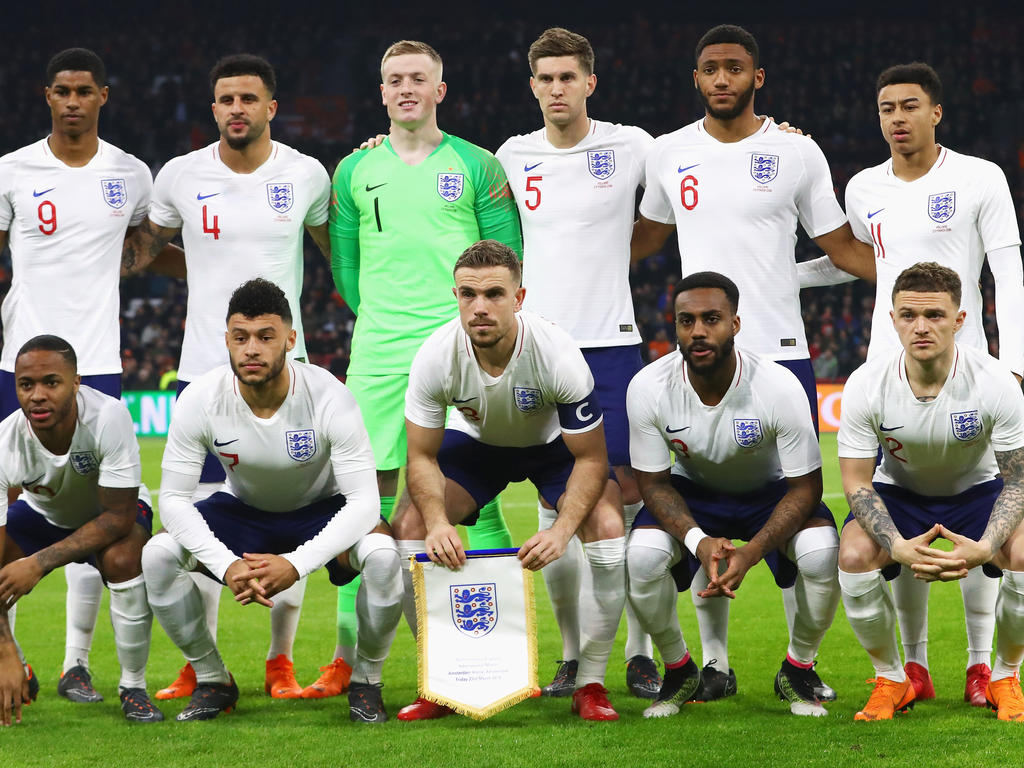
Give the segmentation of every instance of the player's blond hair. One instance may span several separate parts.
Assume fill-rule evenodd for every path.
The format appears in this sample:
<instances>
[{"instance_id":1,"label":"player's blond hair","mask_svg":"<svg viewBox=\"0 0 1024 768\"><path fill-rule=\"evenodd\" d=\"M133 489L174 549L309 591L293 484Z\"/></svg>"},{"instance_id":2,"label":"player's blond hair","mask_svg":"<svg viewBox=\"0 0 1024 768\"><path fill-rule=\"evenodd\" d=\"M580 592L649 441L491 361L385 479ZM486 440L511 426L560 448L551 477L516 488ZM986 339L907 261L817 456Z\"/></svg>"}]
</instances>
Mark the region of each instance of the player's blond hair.
<instances>
[{"instance_id":1,"label":"player's blond hair","mask_svg":"<svg viewBox=\"0 0 1024 768\"><path fill-rule=\"evenodd\" d=\"M902 271L893 285L892 298L900 291L927 293L938 293L945 292L950 294L954 304L960 305L962 290L962 284L958 275L954 270L934 262L919 262Z\"/></svg>"},{"instance_id":2,"label":"player's blond hair","mask_svg":"<svg viewBox=\"0 0 1024 768\"><path fill-rule=\"evenodd\" d=\"M381 75L383 81L383 72L384 66L388 59L401 55L416 54L420 54L428 56L432 61L436 63L438 71L438 80L442 80L443 66L443 62L441 57L437 51L430 45L421 41L407 40L400 40L388 47L383 56L381 62Z\"/></svg>"},{"instance_id":3,"label":"player's blond hair","mask_svg":"<svg viewBox=\"0 0 1024 768\"><path fill-rule=\"evenodd\" d=\"M511 248L505 244L492 239L478 241L465 250L458 259L453 270L453 276L459 269L466 268L474 269L490 267L506 267L510 272L517 287L522 284L522 269L518 254Z\"/></svg>"},{"instance_id":4,"label":"player's blond hair","mask_svg":"<svg viewBox=\"0 0 1024 768\"><path fill-rule=\"evenodd\" d=\"M586 76L594 73L595 57L593 49L589 41L583 36L560 27L546 29L531 45L528 54L528 60L532 72L536 74L536 63L539 59L549 57L575 56Z\"/></svg>"}]
</instances>

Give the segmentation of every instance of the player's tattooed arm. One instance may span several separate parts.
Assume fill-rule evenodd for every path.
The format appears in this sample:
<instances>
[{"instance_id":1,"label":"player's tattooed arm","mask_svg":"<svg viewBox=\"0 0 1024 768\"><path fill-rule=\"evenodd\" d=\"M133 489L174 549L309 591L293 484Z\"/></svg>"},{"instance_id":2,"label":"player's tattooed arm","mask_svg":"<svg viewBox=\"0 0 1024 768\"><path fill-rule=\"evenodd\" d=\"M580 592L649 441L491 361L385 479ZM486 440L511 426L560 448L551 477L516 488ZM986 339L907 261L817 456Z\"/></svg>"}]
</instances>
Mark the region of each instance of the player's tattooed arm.
<instances>
[{"instance_id":1,"label":"player's tattooed arm","mask_svg":"<svg viewBox=\"0 0 1024 768\"><path fill-rule=\"evenodd\" d=\"M1015 450L995 452L995 456L1004 484L1003 488L994 503L988 523L980 541L989 544L993 555L1000 549L1024 518L1024 447Z\"/></svg>"},{"instance_id":2,"label":"player's tattooed arm","mask_svg":"<svg viewBox=\"0 0 1024 768\"><path fill-rule=\"evenodd\" d=\"M758 559L763 558L764 554L778 548L791 539L809 518L822 499L822 471L819 469L802 476L787 478L787 492L779 501L772 513L759 532L751 539L746 548L756 547Z\"/></svg>"},{"instance_id":3,"label":"player's tattooed arm","mask_svg":"<svg viewBox=\"0 0 1024 768\"><path fill-rule=\"evenodd\" d=\"M122 253L121 275L125 276L137 273L148 267L160 256L161 252L179 232L181 228L162 227L155 224L147 218L127 236L124 242Z\"/></svg>"},{"instance_id":4,"label":"player's tattooed arm","mask_svg":"<svg viewBox=\"0 0 1024 768\"><path fill-rule=\"evenodd\" d=\"M684 499L671 483L669 469L656 472L647 472L634 469L635 477L645 505L661 524L664 530L680 542L683 542L688 532L697 526Z\"/></svg>"},{"instance_id":5,"label":"player's tattooed arm","mask_svg":"<svg viewBox=\"0 0 1024 768\"><path fill-rule=\"evenodd\" d=\"M331 243L327 221L322 224L317 226L306 226L307 231L328 263L331 264Z\"/></svg>"},{"instance_id":6,"label":"player's tattooed arm","mask_svg":"<svg viewBox=\"0 0 1024 768\"><path fill-rule=\"evenodd\" d=\"M901 537L880 496L869 484L846 492L846 498L852 512L864 531L880 546L887 552L892 553L893 544Z\"/></svg>"}]
</instances>

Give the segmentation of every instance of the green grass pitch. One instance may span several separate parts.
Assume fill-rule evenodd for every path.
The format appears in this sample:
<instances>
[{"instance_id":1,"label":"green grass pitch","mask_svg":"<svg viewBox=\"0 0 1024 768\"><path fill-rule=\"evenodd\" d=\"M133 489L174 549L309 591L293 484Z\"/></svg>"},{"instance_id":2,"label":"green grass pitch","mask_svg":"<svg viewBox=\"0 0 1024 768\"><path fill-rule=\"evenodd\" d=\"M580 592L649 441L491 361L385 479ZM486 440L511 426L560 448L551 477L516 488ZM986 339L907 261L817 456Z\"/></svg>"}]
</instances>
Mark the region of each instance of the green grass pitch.
<instances>
[{"instance_id":1,"label":"green grass pitch","mask_svg":"<svg viewBox=\"0 0 1024 768\"><path fill-rule=\"evenodd\" d=\"M415 646L404 620L384 671L384 701L393 720L380 726L350 724L345 698L310 701L274 701L263 693L263 663L269 639L267 611L257 606L241 607L222 599L219 646L242 691L238 710L208 723L176 723L173 718L185 704L181 701L161 704L169 721L155 726L130 726L122 720L117 700L117 667L105 598L91 660L95 683L107 701L93 705L72 704L55 695L64 644L64 578L53 573L19 604L16 631L43 685L39 700L25 711L22 725L0 732L0 767L9 768L35 766L326 766L709 766L762 765L893 766L926 763L953 766L1010 766L1024 763L1024 738L1015 724L998 723L991 712L971 708L962 702L965 636L958 586L940 584L932 588L930 657L938 698L889 723L853 723L853 716L869 695L869 659L856 642L840 609L820 651L818 671L840 693L827 718L796 718L773 696L772 683L787 646L781 598L765 565L758 565L744 582L732 607L729 655L738 677L739 695L722 702L688 706L673 719L646 721L641 716L646 702L629 697L624 685L623 624L610 663L606 686L621 717L618 723L590 724L570 715L568 699L532 699L481 723L458 717L418 723L398 723L393 714L416 696ZM335 591L322 572L310 579L295 649L296 674L301 684L310 684L333 652ZM552 676L561 647L541 577L537 578L541 684ZM517 543L536 530L536 506L531 487L511 487L503 496L505 512ZM156 623L148 675L150 691L170 682L183 660ZM847 512L840 490L834 435L823 435L826 501L839 518ZM146 439L142 442L145 481L156 490L163 440ZM699 662L699 641L689 595L680 595L679 608L685 636Z\"/></svg>"}]
</instances>

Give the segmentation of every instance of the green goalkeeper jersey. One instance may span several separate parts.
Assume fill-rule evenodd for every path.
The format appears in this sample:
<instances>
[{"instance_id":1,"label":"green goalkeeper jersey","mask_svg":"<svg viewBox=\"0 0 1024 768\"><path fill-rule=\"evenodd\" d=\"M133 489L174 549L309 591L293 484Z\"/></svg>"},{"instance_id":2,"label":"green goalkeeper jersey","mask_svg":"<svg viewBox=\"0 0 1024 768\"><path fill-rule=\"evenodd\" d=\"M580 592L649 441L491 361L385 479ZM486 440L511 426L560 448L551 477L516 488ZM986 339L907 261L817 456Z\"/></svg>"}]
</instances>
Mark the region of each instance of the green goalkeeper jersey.
<instances>
[{"instance_id":1,"label":"green goalkeeper jersey","mask_svg":"<svg viewBox=\"0 0 1024 768\"><path fill-rule=\"evenodd\" d=\"M425 160L413 167L402 162L388 139L376 149L354 153L340 163L334 176L330 221L333 277L338 290L357 314L348 373L360 375L407 374L416 351L431 332L457 315L452 268L466 247L483 238L504 242L522 256L522 242L517 210L503 169L491 153L457 137L444 134L441 143Z\"/></svg>"}]
</instances>

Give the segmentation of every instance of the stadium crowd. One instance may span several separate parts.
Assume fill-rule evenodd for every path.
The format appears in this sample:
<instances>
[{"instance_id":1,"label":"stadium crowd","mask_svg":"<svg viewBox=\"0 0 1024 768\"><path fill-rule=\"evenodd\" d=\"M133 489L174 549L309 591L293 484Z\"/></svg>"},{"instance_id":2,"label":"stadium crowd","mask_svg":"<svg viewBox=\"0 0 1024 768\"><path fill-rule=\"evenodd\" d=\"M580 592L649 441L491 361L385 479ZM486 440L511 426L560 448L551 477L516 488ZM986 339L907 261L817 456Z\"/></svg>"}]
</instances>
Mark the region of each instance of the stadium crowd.
<instances>
[{"instance_id":1,"label":"stadium crowd","mask_svg":"<svg viewBox=\"0 0 1024 768\"><path fill-rule=\"evenodd\" d=\"M1024 141L1011 126L1024 124L1024 60L1016 44L1024 33L1023 18L960 4L932 17L926 26L878 25L864 17L824 23L816 17L750 22L762 41L767 80L758 97L758 109L811 132L828 157L840 202L848 180L860 169L881 162L888 153L878 129L873 84L880 65L904 59L906 51L933 64L946 84L945 112L938 139L956 150L993 160L1005 171L1016 202L1024 201ZM47 51L74 44L91 44L108 63L112 96L101 114L100 136L142 159L156 173L168 159L206 144L217 135L209 113L208 67L225 49L214 24L170 10L124 8L115 29L99 18L83 19L72 39L58 40L37 21L6 25L0 35L7 53L0 62L0 76L9 106L0 118L0 151L6 152L40 138L47 131L40 72ZM232 20L234 48L262 53L278 68L280 111L274 122L275 137L322 161L329 172L361 139L386 129L377 91L379 51L409 31L390 20L344 26L283 13L271 23L253 18ZM536 103L527 85L526 46L548 20L531 23L511 11L468 7L457 17L422 24L416 34L433 42L444 57L449 94L440 108L446 130L494 151L509 136L536 129ZM584 29L596 51L598 87L590 102L595 118L640 125L656 137L690 121L700 110L690 84L690 66L664 67L664 61L689 62L692 44L707 25L702 18L656 25L648 9L621 18L591 19ZM137 277L122 282L122 344L126 389L156 388L163 374L176 366L181 344L185 294L184 283L167 278ZM804 291L802 311L818 378L845 377L865 359L874 289L859 282ZM332 287L329 268L308 241L302 306L310 358L341 376L345 374L354 318ZM679 268L672 240L662 253L634 266L630 282L648 361L674 347L671 314L666 305ZM994 354L998 348L991 278L985 270L986 331ZM10 286L9 251L0 256L0 298ZM796 256L802 261L820 254L801 232ZM483 24L482 14L508 15L503 24ZM1005 66L981 67L980 62L999 59Z\"/></svg>"}]
</instances>

